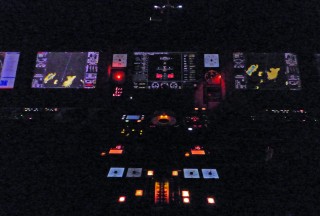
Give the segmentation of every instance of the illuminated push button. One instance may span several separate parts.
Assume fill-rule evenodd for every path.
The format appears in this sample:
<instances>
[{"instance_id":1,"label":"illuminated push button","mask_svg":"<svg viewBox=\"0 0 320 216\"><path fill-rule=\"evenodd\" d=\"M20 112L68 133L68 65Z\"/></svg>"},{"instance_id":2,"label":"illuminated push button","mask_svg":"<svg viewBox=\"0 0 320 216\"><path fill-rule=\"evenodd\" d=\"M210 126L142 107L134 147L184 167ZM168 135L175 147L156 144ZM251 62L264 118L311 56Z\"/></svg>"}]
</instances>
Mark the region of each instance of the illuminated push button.
<instances>
[{"instance_id":1,"label":"illuminated push button","mask_svg":"<svg viewBox=\"0 0 320 216\"><path fill-rule=\"evenodd\" d=\"M208 197L207 200L208 204L215 204L215 201L213 197Z\"/></svg>"},{"instance_id":2,"label":"illuminated push button","mask_svg":"<svg viewBox=\"0 0 320 216\"><path fill-rule=\"evenodd\" d=\"M135 196L140 197L138 196L143 196L143 190L136 190L135 195Z\"/></svg>"},{"instance_id":3,"label":"illuminated push button","mask_svg":"<svg viewBox=\"0 0 320 216\"><path fill-rule=\"evenodd\" d=\"M182 193L182 197L189 197L190 196L189 191L185 190L183 190Z\"/></svg>"},{"instance_id":4,"label":"illuminated push button","mask_svg":"<svg viewBox=\"0 0 320 216\"><path fill-rule=\"evenodd\" d=\"M186 197L184 198L183 199L183 203L188 204L190 203L190 198Z\"/></svg>"},{"instance_id":5,"label":"illuminated push button","mask_svg":"<svg viewBox=\"0 0 320 216\"><path fill-rule=\"evenodd\" d=\"M178 176L178 172L179 171L176 170L172 171L172 176Z\"/></svg>"},{"instance_id":6,"label":"illuminated push button","mask_svg":"<svg viewBox=\"0 0 320 216\"><path fill-rule=\"evenodd\" d=\"M122 203L125 202L126 198L125 196L120 196L118 200L118 202Z\"/></svg>"},{"instance_id":7,"label":"illuminated push button","mask_svg":"<svg viewBox=\"0 0 320 216\"><path fill-rule=\"evenodd\" d=\"M202 169L202 174L204 179L219 179L219 177L218 173L216 169Z\"/></svg>"},{"instance_id":8,"label":"illuminated push button","mask_svg":"<svg viewBox=\"0 0 320 216\"><path fill-rule=\"evenodd\" d=\"M112 167L111 167L107 176L109 178L115 178L113 177L117 178L121 178L123 176L124 170L126 168Z\"/></svg>"},{"instance_id":9,"label":"illuminated push button","mask_svg":"<svg viewBox=\"0 0 320 216\"><path fill-rule=\"evenodd\" d=\"M153 176L154 175L154 171L152 170L148 170L147 172L147 176Z\"/></svg>"},{"instance_id":10,"label":"illuminated push button","mask_svg":"<svg viewBox=\"0 0 320 216\"><path fill-rule=\"evenodd\" d=\"M200 178L199 172L198 169L183 169L184 174L184 178Z\"/></svg>"},{"instance_id":11,"label":"illuminated push button","mask_svg":"<svg viewBox=\"0 0 320 216\"><path fill-rule=\"evenodd\" d=\"M126 177L141 177L142 173L142 168L129 168L127 173Z\"/></svg>"}]
</instances>

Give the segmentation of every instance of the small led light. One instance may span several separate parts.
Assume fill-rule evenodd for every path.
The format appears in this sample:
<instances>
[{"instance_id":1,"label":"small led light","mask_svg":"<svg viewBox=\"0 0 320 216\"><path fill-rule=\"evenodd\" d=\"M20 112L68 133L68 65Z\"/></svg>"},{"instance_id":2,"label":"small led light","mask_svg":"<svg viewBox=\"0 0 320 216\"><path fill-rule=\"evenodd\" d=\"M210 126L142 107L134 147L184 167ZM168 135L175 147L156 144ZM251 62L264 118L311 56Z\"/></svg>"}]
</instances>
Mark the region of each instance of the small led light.
<instances>
[{"instance_id":1,"label":"small led light","mask_svg":"<svg viewBox=\"0 0 320 216\"><path fill-rule=\"evenodd\" d=\"M136 190L135 195L136 196L143 196L143 190Z\"/></svg>"},{"instance_id":2,"label":"small led light","mask_svg":"<svg viewBox=\"0 0 320 216\"><path fill-rule=\"evenodd\" d=\"M189 151L188 153L187 151L185 154L185 157L189 157L190 155Z\"/></svg>"},{"instance_id":3,"label":"small led light","mask_svg":"<svg viewBox=\"0 0 320 216\"><path fill-rule=\"evenodd\" d=\"M188 128L188 131L192 131L194 129L192 128Z\"/></svg>"},{"instance_id":4,"label":"small led light","mask_svg":"<svg viewBox=\"0 0 320 216\"><path fill-rule=\"evenodd\" d=\"M106 152L101 152L100 156L102 157L106 156Z\"/></svg>"},{"instance_id":5,"label":"small led light","mask_svg":"<svg viewBox=\"0 0 320 216\"><path fill-rule=\"evenodd\" d=\"M172 176L178 176L178 172L179 171L176 170L172 171Z\"/></svg>"},{"instance_id":6,"label":"small led light","mask_svg":"<svg viewBox=\"0 0 320 216\"><path fill-rule=\"evenodd\" d=\"M182 197L189 197L189 191L185 190L183 191L182 192Z\"/></svg>"},{"instance_id":7,"label":"small led light","mask_svg":"<svg viewBox=\"0 0 320 216\"><path fill-rule=\"evenodd\" d=\"M126 198L125 196L120 196L118 200L118 202L125 202Z\"/></svg>"},{"instance_id":8,"label":"small led light","mask_svg":"<svg viewBox=\"0 0 320 216\"><path fill-rule=\"evenodd\" d=\"M208 197L207 200L208 204L215 204L215 201L213 197Z\"/></svg>"},{"instance_id":9,"label":"small led light","mask_svg":"<svg viewBox=\"0 0 320 216\"><path fill-rule=\"evenodd\" d=\"M199 108L194 108L194 110L199 110Z\"/></svg>"},{"instance_id":10,"label":"small led light","mask_svg":"<svg viewBox=\"0 0 320 216\"><path fill-rule=\"evenodd\" d=\"M186 197L187 198L183 198L183 203L187 203L185 204L190 203L190 199Z\"/></svg>"},{"instance_id":11,"label":"small led light","mask_svg":"<svg viewBox=\"0 0 320 216\"><path fill-rule=\"evenodd\" d=\"M154 175L154 171L152 170L148 170L147 172L147 176L153 176Z\"/></svg>"}]
</instances>

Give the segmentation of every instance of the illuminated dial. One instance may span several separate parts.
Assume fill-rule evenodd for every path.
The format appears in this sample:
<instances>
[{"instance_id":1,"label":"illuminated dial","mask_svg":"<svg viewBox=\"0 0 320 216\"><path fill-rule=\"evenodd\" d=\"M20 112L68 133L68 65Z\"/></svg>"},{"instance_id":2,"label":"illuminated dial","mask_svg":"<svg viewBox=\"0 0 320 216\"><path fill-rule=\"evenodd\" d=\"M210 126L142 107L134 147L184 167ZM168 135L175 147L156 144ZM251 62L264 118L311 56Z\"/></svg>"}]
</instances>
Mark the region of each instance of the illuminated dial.
<instances>
[{"instance_id":1,"label":"illuminated dial","mask_svg":"<svg viewBox=\"0 0 320 216\"><path fill-rule=\"evenodd\" d=\"M158 82L154 82L151 84L151 88L154 89L158 89L160 86Z\"/></svg>"},{"instance_id":2,"label":"illuminated dial","mask_svg":"<svg viewBox=\"0 0 320 216\"><path fill-rule=\"evenodd\" d=\"M173 89L177 89L178 88L178 84L175 82L171 82L170 84L170 88Z\"/></svg>"}]
</instances>

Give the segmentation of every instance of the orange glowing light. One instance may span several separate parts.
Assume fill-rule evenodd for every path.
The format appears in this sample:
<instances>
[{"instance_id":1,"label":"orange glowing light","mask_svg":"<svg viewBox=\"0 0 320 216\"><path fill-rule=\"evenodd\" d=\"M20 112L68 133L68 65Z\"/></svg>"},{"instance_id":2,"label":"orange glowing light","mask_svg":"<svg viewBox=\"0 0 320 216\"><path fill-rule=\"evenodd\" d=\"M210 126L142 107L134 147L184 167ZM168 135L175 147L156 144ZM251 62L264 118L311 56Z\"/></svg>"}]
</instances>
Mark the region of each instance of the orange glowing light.
<instances>
[{"instance_id":1,"label":"orange glowing light","mask_svg":"<svg viewBox=\"0 0 320 216\"><path fill-rule=\"evenodd\" d=\"M185 154L185 157L189 157L190 155L189 151L188 153L187 151Z\"/></svg>"},{"instance_id":2,"label":"orange glowing light","mask_svg":"<svg viewBox=\"0 0 320 216\"><path fill-rule=\"evenodd\" d=\"M199 108L194 108L194 110L199 110Z\"/></svg>"},{"instance_id":3,"label":"orange glowing light","mask_svg":"<svg viewBox=\"0 0 320 216\"><path fill-rule=\"evenodd\" d=\"M100 156L102 157L106 156L106 152L101 152Z\"/></svg>"},{"instance_id":4,"label":"orange glowing light","mask_svg":"<svg viewBox=\"0 0 320 216\"><path fill-rule=\"evenodd\" d=\"M208 197L207 200L208 204L215 204L215 201L213 197Z\"/></svg>"},{"instance_id":5,"label":"orange glowing light","mask_svg":"<svg viewBox=\"0 0 320 216\"><path fill-rule=\"evenodd\" d=\"M194 155L205 155L205 151L203 150L191 150L191 154Z\"/></svg>"},{"instance_id":6,"label":"orange glowing light","mask_svg":"<svg viewBox=\"0 0 320 216\"><path fill-rule=\"evenodd\" d=\"M121 149L110 149L109 152L109 154L122 154L123 152L123 150Z\"/></svg>"},{"instance_id":7,"label":"orange glowing light","mask_svg":"<svg viewBox=\"0 0 320 216\"><path fill-rule=\"evenodd\" d=\"M118 202L125 202L126 198L125 196L120 196L118 200Z\"/></svg>"},{"instance_id":8,"label":"orange glowing light","mask_svg":"<svg viewBox=\"0 0 320 216\"><path fill-rule=\"evenodd\" d=\"M147 172L147 176L153 176L154 175L154 171L152 170L148 170Z\"/></svg>"},{"instance_id":9,"label":"orange glowing light","mask_svg":"<svg viewBox=\"0 0 320 216\"><path fill-rule=\"evenodd\" d=\"M143 196L143 190L136 190L135 195L136 196Z\"/></svg>"},{"instance_id":10,"label":"orange glowing light","mask_svg":"<svg viewBox=\"0 0 320 216\"><path fill-rule=\"evenodd\" d=\"M172 171L172 176L178 176L178 172L179 171L176 170Z\"/></svg>"},{"instance_id":11,"label":"orange glowing light","mask_svg":"<svg viewBox=\"0 0 320 216\"><path fill-rule=\"evenodd\" d=\"M160 115L160 117L158 118L163 119L168 119L168 115Z\"/></svg>"},{"instance_id":12,"label":"orange glowing light","mask_svg":"<svg viewBox=\"0 0 320 216\"><path fill-rule=\"evenodd\" d=\"M202 110L206 110L205 106L204 108L203 106Z\"/></svg>"},{"instance_id":13,"label":"orange glowing light","mask_svg":"<svg viewBox=\"0 0 320 216\"><path fill-rule=\"evenodd\" d=\"M189 191L185 190L183 190L182 193L182 197L189 197Z\"/></svg>"},{"instance_id":14,"label":"orange glowing light","mask_svg":"<svg viewBox=\"0 0 320 216\"><path fill-rule=\"evenodd\" d=\"M188 198L183 198L183 203L187 203L186 204L190 203L190 199Z\"/></svg>"}]
</instances>

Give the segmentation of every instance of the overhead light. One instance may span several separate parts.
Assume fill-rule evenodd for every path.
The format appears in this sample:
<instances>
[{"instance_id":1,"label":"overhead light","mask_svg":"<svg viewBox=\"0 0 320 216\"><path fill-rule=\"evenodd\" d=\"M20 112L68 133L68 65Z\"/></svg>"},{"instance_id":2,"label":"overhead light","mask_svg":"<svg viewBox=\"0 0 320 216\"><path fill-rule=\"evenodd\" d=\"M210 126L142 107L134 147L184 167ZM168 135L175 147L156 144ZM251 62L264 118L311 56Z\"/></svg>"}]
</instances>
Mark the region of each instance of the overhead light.
<instances>
[{"instance_id":1,"label":"overhead light","mask_svg":"<svg viewBox=\"0 0 320 216\"><path fill-rule=\"evenodd\" d=\"M154 9L159 9L160 7L156 5L154 5Z\"/></svg>"},{"instance_id":2,"label":"overhead light","mask_svg":"<svg viewBox=\"0 0 320 216\"><path fill-rule=\"evenodd\" d=\"M184 7L182 5L178 5L177 8L182 9Z\"/></svg>"}]
</instances>

